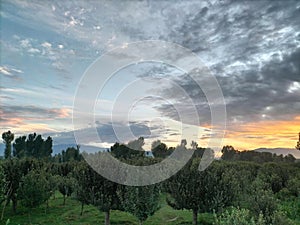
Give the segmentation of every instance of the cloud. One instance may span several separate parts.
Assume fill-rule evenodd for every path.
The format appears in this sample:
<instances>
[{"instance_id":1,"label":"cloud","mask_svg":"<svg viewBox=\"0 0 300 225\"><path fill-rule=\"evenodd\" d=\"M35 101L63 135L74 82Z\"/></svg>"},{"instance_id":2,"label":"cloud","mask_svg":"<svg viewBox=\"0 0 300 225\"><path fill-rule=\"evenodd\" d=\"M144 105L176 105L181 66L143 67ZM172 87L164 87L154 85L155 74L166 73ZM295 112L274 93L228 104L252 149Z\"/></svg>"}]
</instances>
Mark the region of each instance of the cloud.
<instances>
[{"instance_id":1,"label":"cloud","mask_svg":"<svg viewBox=\"0 0 300 225\"><path fill-rule=\"evenodd\" d=\"M70 118L70 109L66 108L47 108L29 105L18 106L16 105L3 105L0 112L1 112L1 116L3 120L7 120L8 121L15 118L21 118L25 121L32 120L30 121L45 120L51 120L65 118Z\"/></svg>"},{"instance_id":2,"label":"cloud","mask_svg":"<svg viewBox=\"0 0 300 225\"><path fill-rule=\"evenodd\" d=\"M5 75L9 75L10 77L11 73L9 71L6 67L0 67L0 72Z\"/></svg>"},{"instance_id":3,"label":"cloud","mask_svg":"<svg viewBox=\"0 0 300 225\"><path fill-rule=\"evenodd\" d=\"M24 73L23 72L23 71L14 67L6 65L2 66L0 66L0 73L6 77L8 77L16 80L20 79L20 74Z\"/></svg>"},{"instance_id":4,"label":"cloud","mask_svg":"<svg viewBox=\"0 0 300 225\"><path fill-rule=\"evenodd\" d=\"M297 141L300 124L300 117L299 115L289 120L272 120L255 122L251 122L235 124L229 124L228 129L226 133L225 144L233 145L234 146L241 150L247 150L256 148L261 147L285 147L294 148Z\"/></svg>"},{"instance_id":5,"label":"cloud","mask_svg":"<svg viewBox=\"0 0 300 225\"><path fill-rule=\"evenodd\" d=\"M48 132L53 131L57 132L62 128L58 125L60 124L65 120L69 120L71 117L71 113L70 109L66 108L47 108L29 105L15 106L17 105L5 105L3 104L0 110L0 118L2 126L0 131L4 132L5 130L10 129L17 134L25 134L29 132ZM66 123L63 127L67 127ZM56 123L57 125L52 125Z\"/></svg>"},{"instance_id":6,"label":"cloud","mask_svg":"<svg viewBox=\"0 0 300 225\"><path fill-rule=\"evenodd\" d=\"M30 48L31 46L30 40L28 39L23 39L25 40L20 40L20 46L24 48Z\"/></svg>"},{"instance_id":7,"label":"cloud","mask_svg":"<svg viewBox=\"0 0 300 225\"><path fill-rule=\"evenodd\" d=\"M300 110L299 100L300 96L299 90L300 70L300 43L299 34L300 26L297 22L300 18L299 14L300 4L296 7L293 1L286 2L274 1L252 1L246 2L225 1L214 4L207 3L199 4L193 2L187 3L181 8L176 4L166 8L162 13L169 18L168 22L171 30L170 40L194 50L199 56L210 68L212 74L216 76L223 91L227 105L228 119L229 123L234 122L245 122L265 120L280 120L293 118ZM172 79L181 86L193 101L201 117L202 122L206 123L210 122L210 109L205 96L196 83L189 79L187 75L183 74ZM186 98L178 94L175 87L171 85L164 90L155 90L175 105L185 109L188 114L190 106L186 105ZM179 120L171 104L162 104L156 108L164 115Z\"/></svg>"},{"instance_id":8,"label":"cloud","mask_svg":"<svg viewBox=\"0 0 300 225\"><path fill-rule=\"evenodd\" d=\"M29 48L28 51L28 53L34 53L32 54L36 53L40 53L40 50L36 48Z\"/></svg>"},{"instance_id":9,"label":"cloud","mask_svg":"<svg viewBox=\"0 0 300 225\"><path fill-rule=\"evenodd\" d=\"M3 3L5 18L40 34L47 33L58 39L25 37L19 34L9 40L1 41L3 48L32 57L36 59L47 60L52 69L70 79L76 80L76 74L72 69L77 67L71 65L82 65L95 58L104 52L118 45L126 47L127 43L143 40L156 39L174 42L194 51L209 68L218 80L223 91L227 105L229 127L234 131L242 124L250 126L254 121L262 126L269 121L293 121L300 111L299 94L300 72L299 64L300 58L300 12L300 3L296 1L183 1L176 1L171 3L160 1L126 1L121 3L114 1L102 3L94 1L80 1L67 4L57 1L49 2L12 0ZM153 106L161 115L175 120L179 120L175 107L190 116L191 108L187 103L187 98L191 98L199 113L201 125L210 126L210 109L204 94L195 83L185 74L176 73L173 69L161 67L149 71L142 71L140 76L156 78L167 77L181 86L188 95L183 97L169 82L163 89L154 88L150 91L170 101L169 103L161 102L153 98L148 100L158 103ZM5 93L31 94L23 87L12 87L1 90ZM18 73L1 66L1 73L6 77ZM40 111L46 114L65 116L63 112ZM249 134L249 138L254 137L253 133ZM28 109L27 114L34 109ZM52 87L59 86L54 83Z\"/></svg>"},{"instance_id":10,"label":"cloud","mask_svg":"<svg viewBox=\"0 0 300 225\"><path fill-rule=\"evenodd\" d=\"M51 49L52 45L52 44L48 42L44 42L40 45L43 47L47 49Z\"/></svg>"},{"instance_id":11,"label":"cloud","mask_svg":"<svg viewBox=\"0 0 300 225\"><path fill-rule=\"evenodd\" d=\"M81 134L81 142L83 139L83 142L77 144L89 146L105 147L112 146L115 142L122 143L126 143L139 137L145 137L145 149L150 149L152 141L159 139L166 143L173 145L179 144L179 142L175 136L176 135L180 135L180 133L174 133L174 130L168 129L161 130L152 125L150 127L148 121L139 121L141 122L132 121L127 124L121 121L115 121L114 123L108 122L104 122L106 119L102 117L102 122L96 121L95 126L97 132L99 136L99 139L91 141L89 137L93 136L94 128L90 127L75 131ZM66 132L53 132L43 134L46 136L50 135L53 138L56 145L67 144L76 144L76 142L73 131L68 131ZM117 132L121 130L125 130L129 128L133 135L133 136L127 133L123 133L120 137L120 133ZM164 135L168 136L168 138L164 138ZM88 140L85 143L84 140Z\"/></svg>"}]
</instances>

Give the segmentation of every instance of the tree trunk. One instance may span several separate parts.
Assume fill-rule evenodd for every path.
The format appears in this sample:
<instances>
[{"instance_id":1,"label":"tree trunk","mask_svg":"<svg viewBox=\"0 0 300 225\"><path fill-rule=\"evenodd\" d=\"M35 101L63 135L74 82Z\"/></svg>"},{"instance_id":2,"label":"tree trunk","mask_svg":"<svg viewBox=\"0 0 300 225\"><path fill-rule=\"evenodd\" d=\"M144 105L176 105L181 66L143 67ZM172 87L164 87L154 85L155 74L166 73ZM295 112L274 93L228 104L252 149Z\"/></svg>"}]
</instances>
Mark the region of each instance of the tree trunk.
<instances>
[{"instance_id":1,"label":"tree trunk","mask_svg":"<svg viewBox=\"0 0 300 225\"><path fill-rule=\"evenodd\" d=\"M13 198L12 201L12 205L13 213L16 214L17 210L17 199Z\"/></svg>"},{"instance_id":2,"label":"tree trunk","mask_svg":"<svg viewBox=\"0 0 300 225\"><path fill-rule=\"evenodd\" d=\"M63 195L63 205L65 205L66 199L66 195Z\"/></svg>"},{"instance_id":3,"label":"tree trunk","mask_svg":"<svg viewBox=\"0 0 300 225\"><path fill-rule=\"evenodd\" d=\"M197 225L198 223L197 217L198 215L198 210L197 209L193 209L193 225Z\"/></svg>"},{"instance_id":4,"label":"tree trunk","mask_svg":"<svg viewBox=\"0 0 300 225\"><path fill-rule=\"evenodd\" d=\"M143 225L143 221L139 221L139 225Z\"/></svg>"},{"instance_id":5,"label":"tree trunk","mask_svg":"<svg viewBox=\"0 0 300 225\"><path fill-rule=\"evenodd\" d=\"M7 205L8 205L10 201L8 200L7 199L5 203L4 203L1 215L1 220L3 220L4 216L5 209Z\"/></svg>"},{"instance_id":6,"label":"tree trunk","mask_svg":"<svg viewBox=\"0 0 300 225\"><path fill-rule=\"evenodd\" d=\"M106 213L105 211L105 225L110 225L110 213L109 209Z\"/></svg>"},{"instance_id":7,"label":"tree trunk","mask_svg":"<svg viewBox=\"0 0 300 225\"><path fill-rule=\"evenodd\" d=\"M80 215L82 216L83 215L84 203L82 201L81 206L81 211Z\"/></svg>"}]
</instances>

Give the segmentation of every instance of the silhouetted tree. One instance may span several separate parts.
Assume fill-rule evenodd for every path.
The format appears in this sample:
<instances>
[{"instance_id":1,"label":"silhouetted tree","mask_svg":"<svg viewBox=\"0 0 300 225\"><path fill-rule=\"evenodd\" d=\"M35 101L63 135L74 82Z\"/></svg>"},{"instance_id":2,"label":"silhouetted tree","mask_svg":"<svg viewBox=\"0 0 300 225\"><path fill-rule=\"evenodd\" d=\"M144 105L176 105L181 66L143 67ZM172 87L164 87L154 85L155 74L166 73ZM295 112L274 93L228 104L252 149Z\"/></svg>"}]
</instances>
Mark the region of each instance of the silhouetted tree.
<instances>
[{"instance_id":1,"label":"silhouetted tree","mask_svg":"<svg viewBox=\"0 0 300 225\"><path fill-rule=\"evenodd\" d=\"M142 148L144 141L144 139L143 138L139 138L139 140L135 140L128 143L128 145L116 143L112 146L110 151L113 156L120 159L127 159L138 158L143 157L145 152Z\"/></svg>"},{"instance_id":2,"label":"silhouetted tree","mask_svg":"<svg viewBox=\"0 0 300 225\"><path fill-rule=\"evenodd\" d=\"M194 141L192 141L191 144L192 149L195 150L198 148L198 144Z\"/></svg>"},{"instance_id":3,"label":"silhouetted tree","mask_svg":"<svg viewBox=\"0 0 300 225\"><path fill-rule=\"evenodd\" d=\"M34 141L34 147L32 151L32 156L36 158L40 158L43 157L44 149L44 141L41 135L37 135Z\"/></svg>"},{"instance_id":4,"label":"silhouetted tree","mask_svg":"<svg viewBox=\"0 0 300 225\"><path fill-rule=\"evenodd\" d=\"M44 152L43 156L46 157L50 157L53 151L52 149L53 145L53 141L51 137L49 136L48 136L44 143Z\"/></svg>"},{"instance_id":5,"label":"silhouetted tree","mask_svg":"<svg viewBox=\"0 0 300 225\"><path fill-rule=\"evenodd\" d=\"M17 138L16 138L14 143L13 144L13 156L19 158L19 159L25 157L26 153L26 136L21 136Z\"/></svg>"},{"instance_id":6,"label":"silhouetted tree","mask_svg":"<svg viewBox=\"0 0 300 225\"><path fill-rule=\"evenodd\" d=\"M172 152L173 151L169 151L167 145L164 143L163 143L159 140L155 141L152 144L151 150L154 156L154 157L161 158L165 158L171 154Z\"/></svg>"},{"instance_id":7,"label":"silhouetted tree","mask_svg":"<svg viewBox=\"0 0 300 225\"><path fill-rule=\"evenodd\" d=\"M225 145L221 151L222 153L221 159L226 160L232 160L234 155L238 152L234 149L234 147L233 146L229 146L227 145L226 147Z\"/></svg>"},{"instance_id":8,"label":"silhouetted tree","mask_svg":"<svg viewBox=\"0 0 300 225\"><path fill-rule=\"evenodd\" d=\"M136 140L135 140L128 142L127 146L129 146L127 147L134 150L143 151L144 151L143 146L145 144L144 139L143 137L140 137Z\"/></svg>"},{"instance_id":9,"label":"silhouetted tree","mask_svg":"<svg viewBox=\"0 0 300 225\"><path fill-rule=\"evenodd\" d=\"M14 139L14 134L10 132L12 131L9 131L2 133L2 139L4 140L5 146L5 150L4 155L5 159L11 158L11 143Z\"/></svg>"},{"instance_id":10,"label":"silhouetted tree","mask_svg":"<svg viewBox=\"0 0 300 225\"><path fill-rule=\"evenodd\" d=\"M24 154L28 157L32 157L35 151L35 143L36 133L32 133L34 134L29 134L26 141L26 154Z\"/></svg>"},{"instance_id":11,"label":"silhouetted tree","mask_svg":"<svg viewBox=\"0 0 300 225\"><path fill-rule=\"evenodd\" d=\"M182 139L180 145L181 147L185 147L187 144L187 143L186 139Z\"/></svg>"}]
</instances>

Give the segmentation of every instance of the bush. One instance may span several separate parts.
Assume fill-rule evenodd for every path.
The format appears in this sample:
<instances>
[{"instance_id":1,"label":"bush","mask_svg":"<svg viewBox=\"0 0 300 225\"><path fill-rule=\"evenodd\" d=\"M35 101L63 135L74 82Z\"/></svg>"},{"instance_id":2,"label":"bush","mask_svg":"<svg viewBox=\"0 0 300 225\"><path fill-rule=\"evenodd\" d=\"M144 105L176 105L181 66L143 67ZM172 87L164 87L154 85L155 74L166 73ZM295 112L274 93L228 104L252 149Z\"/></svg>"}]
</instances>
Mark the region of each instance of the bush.
<instances>
[{"instance_id":1,"label":"bush","mask_svg":"<svg viewBox=\"0 0 300 225\"><path fill-rule=\"evenodd\" d=\"M241 209L232 207L230 210L227 210L219 216L217 216L214 212L215 220L214 225L258 225L255 221L253 217L251 217L250 212L249 210L245 209ZM259 220L263 220L260 215L259 219L260 218ZM259 225L263 225L262 223Z\"/></svg>"}]
</instances>

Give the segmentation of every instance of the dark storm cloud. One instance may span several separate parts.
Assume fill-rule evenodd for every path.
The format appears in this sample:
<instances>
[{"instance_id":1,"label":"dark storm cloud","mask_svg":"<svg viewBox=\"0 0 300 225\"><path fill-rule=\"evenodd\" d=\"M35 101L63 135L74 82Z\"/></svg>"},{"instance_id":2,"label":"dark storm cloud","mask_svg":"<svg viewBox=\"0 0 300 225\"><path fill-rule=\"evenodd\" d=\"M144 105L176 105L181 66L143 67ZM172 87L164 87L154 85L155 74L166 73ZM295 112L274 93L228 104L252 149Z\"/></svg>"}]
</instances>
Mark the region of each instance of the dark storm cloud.
<instances>
[{"instance_id":1,"label":"dark storm cloud","mask_svg":"<svg viewBox=\"0 0 300 225\"><path fill-rule=\"evenodd\" d=\"M275 120L291 119L300 112L300 22L300 3L296 1L222 1L215 4L207 4L201 8L199 4L194 3L195 7L180 14L182 23L175 23L176 18L169 15L180 13L178 8L174 6L163 12L170 18L169 23L172 31L169 39L193 50L209 65L212 72L217 78L223 91L227 107L229 121L238 121L245 122L270 119ZM159 92L167 98L175 101L174 106L185 108L188 114L189 108L185 103L187 97L192 98L198 110L202 121L206 122L210 120L209 106L198 85L186 76L186 75L174 79L187 92L188 96L179 96L175 88L171 86L167 89ZM173 118L179 119L171 104L165 104L157 107L163 114Z\"/></svg>"},{"instance_id":2,"label":"dark storm cloud","mask_svg":"<svg viewBox=\"0 0 300 225\"><path fill-rule=\"evenodd\" d=\"M282 61L273 60L263 66L261 70L253 70L247 71L239 76L230 76L220 78L220 83L226 99L232 99L227 102L227 109L229 113L229 118L234 120L234 118L243 117L241 121L247 121L263 119L278 119L282 120L287 119L291 119L300 112L300 90L291 91L291 88L295 82L299 82L300 78L300 65L298 59L299 59L300 49L290 55L286 56Z\"/></svg>"}]
</instances>

